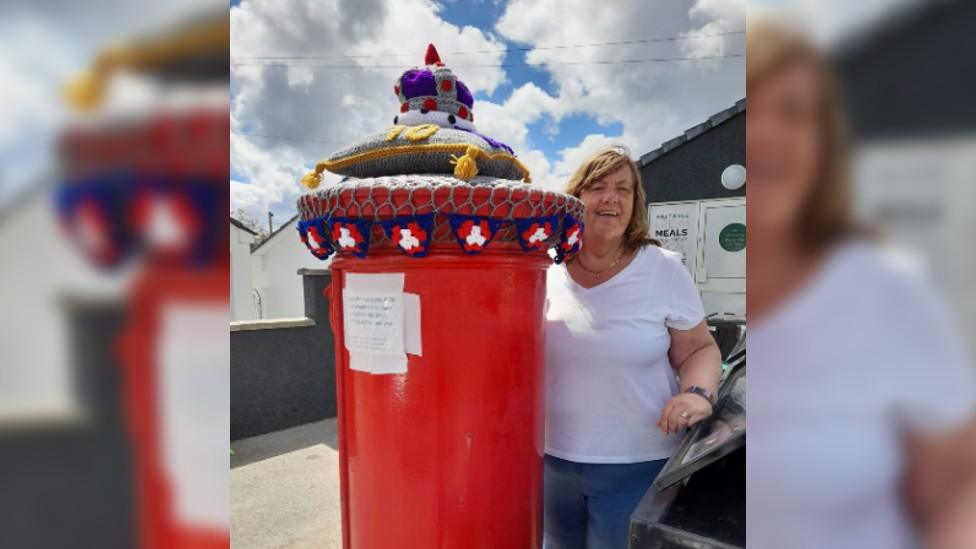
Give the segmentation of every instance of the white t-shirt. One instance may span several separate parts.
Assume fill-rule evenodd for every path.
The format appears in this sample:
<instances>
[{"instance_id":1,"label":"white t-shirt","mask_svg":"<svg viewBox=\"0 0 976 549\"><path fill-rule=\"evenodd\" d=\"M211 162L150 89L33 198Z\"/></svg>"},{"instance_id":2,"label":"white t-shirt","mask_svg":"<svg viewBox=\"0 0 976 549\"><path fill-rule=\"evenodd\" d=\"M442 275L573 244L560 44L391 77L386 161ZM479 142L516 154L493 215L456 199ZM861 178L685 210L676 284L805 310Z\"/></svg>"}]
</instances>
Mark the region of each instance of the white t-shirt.
<instances>
[{"instance_id":1,"label":"white t-shirt","mask_svg":"<svg viewBox=\"0 0 976 549\"><path fill-rule=\"evenodd\" d=\"M851 242L836 249L803 290L767 318L748 324L748 363L747 541L750 549L901 548L916 546L899 491L903 462L902 433L929 432L956 425L974 410L974 375L947 312L917 271L890 252L863 242Z\"/></svg>"},{"instance_id":2,"label":"white t-shirt","mask_svg":"<svg viewBox=\"0 0 976 549\"><path fill-rule=\"evenodd\" d=\"M678 441L678 435L665 436L655 425L664 406L678 390L675 375L668 357L671 339L667 328L690 329L700 323L704 315L699 293L679 254L650 245L641 249L629 265L610 279L590 289L584 288L571 279L565 265L554 265L548 270L546 328L546 452L556 457L582 463L633 463L670 457Z\"/></svg>"}]
</instances>

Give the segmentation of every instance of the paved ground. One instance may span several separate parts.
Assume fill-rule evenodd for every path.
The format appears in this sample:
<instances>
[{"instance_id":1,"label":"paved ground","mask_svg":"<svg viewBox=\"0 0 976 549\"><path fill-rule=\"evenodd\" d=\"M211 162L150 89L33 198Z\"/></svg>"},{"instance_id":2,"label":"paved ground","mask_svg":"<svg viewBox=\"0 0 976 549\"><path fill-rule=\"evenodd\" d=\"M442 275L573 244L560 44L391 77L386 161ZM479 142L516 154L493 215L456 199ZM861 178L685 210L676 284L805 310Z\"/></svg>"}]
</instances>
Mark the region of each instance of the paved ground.
<instances>
[{"instance_id":1,"label":"paved ground","mask_svg":"<svg viewBox=\"0 0 976 549\"><path fill-rule=\"evenodd\" d=\"M273 433L236 441L231 444L235 453L231 458L231 544L234 549L296 549L309 548L322 549L341 548L341 512L339 498L339 484L336 419L329 419Z\"/></svg>"}]
</instances>

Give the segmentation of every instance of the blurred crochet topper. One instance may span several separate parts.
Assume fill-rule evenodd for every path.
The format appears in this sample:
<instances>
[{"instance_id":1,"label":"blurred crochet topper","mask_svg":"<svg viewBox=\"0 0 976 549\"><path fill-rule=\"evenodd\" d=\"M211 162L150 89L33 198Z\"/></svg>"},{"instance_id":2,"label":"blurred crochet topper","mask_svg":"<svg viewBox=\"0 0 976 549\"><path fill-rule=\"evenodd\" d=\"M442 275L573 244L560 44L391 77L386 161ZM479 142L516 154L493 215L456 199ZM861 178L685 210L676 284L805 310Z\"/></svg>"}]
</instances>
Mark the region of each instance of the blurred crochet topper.
<instances>
[{"instance_id":1,"label":"blurred crochet topper","mask_svg":"<svg viewBox=\"0 0 976 549\"><path fill-rule=\"evenodd\" d=\"M89 68L66 85L65 98L76 111L73 119L58 138L59 184L54 197L59 221L66 238L93 263L105 269L116 269L130 262L175 262L186 268L206 269L227 260L224 213L229 207L227 189L229 145L228 141L227 58L229 23L224 16L194 19L188 25L105 48L97 55Z\"/></svg>"},{"instance_id":2,"label":"blurred crochet topper","mask_svg":"<svg viewBox=\"0 0 976 549\"><path fill-rule=\"evenodd\" d=\"M84 75L68 86L67 98L72 110L50 132L51 164L35 188L2 223L2 241L8 246L3 272L0 305L12 313L0 329L0 380L0 465L7 472L0 495L1 514L0 547L50 547L225 548L229 546L229 381L228 282L229 278L228 111L229 22L224 5L205 12L197 2L192 9L174 7L172 24L165 25L139 10L139 22L114 13L98 15L105 23L79 42L79 52L91 47L98 52ZM35 39L76 28L75 22L38 17L47 31ZM59 73L44 84L54 91L68 76Z\"/></svg>"}]
</instances>

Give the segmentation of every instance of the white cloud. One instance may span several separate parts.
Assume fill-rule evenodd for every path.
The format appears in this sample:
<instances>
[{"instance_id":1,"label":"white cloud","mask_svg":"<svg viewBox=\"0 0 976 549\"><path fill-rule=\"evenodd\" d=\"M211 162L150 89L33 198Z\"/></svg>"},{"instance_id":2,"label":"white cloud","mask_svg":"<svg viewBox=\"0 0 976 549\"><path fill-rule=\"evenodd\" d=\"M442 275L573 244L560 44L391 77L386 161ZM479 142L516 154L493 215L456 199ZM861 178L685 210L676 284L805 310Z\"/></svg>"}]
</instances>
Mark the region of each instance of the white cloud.
<instances>
[{"instance_id":1,"label":"white cloud","mask_svg":"<svg viewBox=\"0 0 976 549\"><path fill-rule=\"evenodd\" d=\"M749 17L768 17L784 18L791 24L797 24L802 29L809 33L815 42L825 47L830 48L888 18L922 4L926 0L862 0L855 2L844 0L747 0Z\"/></svg>"},{"instance_id":2,"label":"white cloud","mask_svg":"<svg viewBox=\"0 0 976 549\"><path fill-rule=\"evenodd\" d=\"M108 0L90 0L85 2L8 0L3 5L0 32L4 39L0 44L0 184L0 201L18 190L52 173L56 169L53 141L72 116L60 93L71 76L88 68L97 52L108 44L127 40L150 32L157 33L194 15L198 16L210 9L219 14L227 6L215 0L175 0L163 2L120 2Z\"/></svg>"},{"instance_id":3,"label":"white cloud","mask_svg":"<svg viewBox=\"0 0 976 549\"><path fill-rule=\"evenodd\" d=\"M689 38L678 42L679 49L688 57L709 57L742 52L730 52L728 46L732 40L727 33L738 31L745 28L746 14L745 0L696 0L689 10L689 16L694 21L703 24L681 34ZM713 60L708 65L715 66L723 61Z\"/></svg>"},{"instance_id":4,"label":"white cloud","mask_svg":"<svg viewBox=\"0 0 976 549\"><path fill-rule=\"evenodd\" d=\"M408 67L423 65L427 44L434 43L447 64L501 64L502 53L451 57L450 51L504 50L504 45L479 29L452 25L440 19L441 6L427 0L375 0L348 3L328 2L271 2L247 0L231 9L232 43L232 87L231 120L234 131L305 139L311 142L261 139L232 134L231 160L234 172L262 191L251 190L231 192L232 208L243 207L262 217L261 208L294 213L294 201L302 191L299 178L321 158L355 140L388 127L399 110L392 88L398 76ZM491 93L504 82L505 74L498 66L465 69L460 76L473 92ZM338 69L258 66L249 63L275 63L347 67L395 67ZM321 56L316 59L255 60L253 56ZM481 121L480 102L474 111ZM325 184L337 178L327 173ZM378 53L391 54L387 57L373 57Z\"/></svg>"},{"instance_id":5,"label":"white cloud","mask_svg":"<svg viewBox=\"0 0 976 549\"><path fill-rule=\"evenodd\" d=\"M737 101L744 95L744 63L740 60L724 60L707 64L695 61L571 65L565 63L673 58L689 55L679 47L683 40L576 48L550 48L563 45L634 41L643 39L678 36L704 27L737 30L744 28L745 7L736 3L725 7L711 0L700 0L690 6L682 2L658 2L651 8L644 2L621 3L610 9L603 3L586 0L512 0L495 27L504 37L542 49L533 49L525 56L528 62L545 68L551 73L557 95L547 100L536 98L533 104L548 107L545 112L557 121L571 112L589 114L602 123L621 122L637 156ZM743 42L740 34L723 39L722 51L729 52L736 46L726 46L723 42L736 40L740 50ZM566 13L574 16L554 18L551 13Z\"/></svg>"},{"instance_id":6,"label":"white cloud","mask_svg":"<svg viewBox=\"0 0 976 549\"><path fill-rule=\"evenodd\" d=\"M272 190L266 187L239 182L231 179L230 184L230 198L235 210L239 208L244 209L253 219L261 219L260 215L266 214L264 207L265 204L276 201L278 197Z\"/></svg>"},{"instance_id":7,"label":"white cloud","mask_svg":"<svg viewBox=\"0 0 976 549\"><path fill-rule=\"evenodd\" d=\"M516 90L505 104L520 122L530 123L539 119L549 120L554 128L567 114L588 114L602 124L621 122L624 134L616 137L600 134L587 135L579 144L560 150L558 159L549 159L536 179L551 188L560 188L583 160L604 146L623 144L637 157L744 97L744 62L737 60L698 62L678 61L661 63L572 65L566 63L664 58L732 53L743 50L742 34L713 38L707 44L682 45L691 39L579 48L553 48L562 45L634 41L642 39L679 36L691 33L715 33L742 30L745 25L745 3L698 0L692 4L681 2L658 2L651 8L644 2L621 3L609 10L605 4L586 0L512 0L495 28L503 37L538 48L527 52L526 61L549 71L556 91L553 97L530 83ZM553 18L551 13L566 13L574 16ZM509 134L518 136L517 130L509 130Z\"/></svg>"},{"instance_id":8,"label":"white cloud","mask_svg":"<svg viewBox=\"0 0 976 549\"><path fill-rule=\"evenodd\" d=\"M560 151L560 160L554 164L554 177L558 179L561 187L565 184L580 165L589 157L601 149L615 145L623 145L631 148L631 154L637 154L632 148L633 138L626 136L607 136L603 134L590 134L584 138L582 142L576 146L567 148Z\"/></svg>"},{"instance_id":9,"label":"white cloud","mask_svg":"<svg viewBox=\"0 0 976 549\"><path fill-rule=\"evenodd\" d=\"M0 21L0 31L6 39L0 44L0 117L0 198L8 195L53 167L51 140L63 121L65 114L58 91L65 75L74 61L73 43L44 21L30 15L17 15ZM23 47L31 43L43 43L43 48Z\"/></svg>"},{"instance_id":10,"label":"white cloud","mask_svg":"<svg viewBox=\"0 0 976 549\"><path fill-rule=\"evenodd\" d=\"M10 25L4 25L6 39L0 51L0 81L4 82L0 90L0 146L5 145L30 125L51 126L58 118L58 93L51 85L56 76L64 74L70 62L69 45L50 28L34 20L26 19ZM23 48L23 44L32 41L42 42L47 46L41 49Z\"/></svg>"},{"instance_id":11,"label":"white cloud","mask_svg":"<svg viewBox=\"0 0 976 549\"><path fill-rule=\"evenodd\" d=\"M303 158L298 152L289 148L270 149L237 134L231 134L230 142L234 173L246 179L247 183L231 181L231 209L243 208L256 218L263 218L269 209L290 218L294 211L293 204L301 190L298 182L307 170L303 163Z\"/></svg>"}]
</instances>

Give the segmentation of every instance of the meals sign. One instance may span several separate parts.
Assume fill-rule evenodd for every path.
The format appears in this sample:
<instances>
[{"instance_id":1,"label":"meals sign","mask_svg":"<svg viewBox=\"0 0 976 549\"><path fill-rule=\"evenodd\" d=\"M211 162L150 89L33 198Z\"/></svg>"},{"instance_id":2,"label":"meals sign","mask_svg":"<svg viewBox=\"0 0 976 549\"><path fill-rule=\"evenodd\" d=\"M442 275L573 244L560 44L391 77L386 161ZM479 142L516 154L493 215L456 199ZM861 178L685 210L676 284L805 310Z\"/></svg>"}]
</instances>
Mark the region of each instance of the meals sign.
<instances>
[{"instance_id":1,"label":"meals sign","mask_svg":"<svg viewBox=\"0 0 976 549\"><path fill-rule=\"evenodd\" d=\"M681 253L683 262L690 272L694 273L695 269L699 208L697 203L648 205L651 236L661 242L664 248Z\"/></svg>"}]
</instances>

